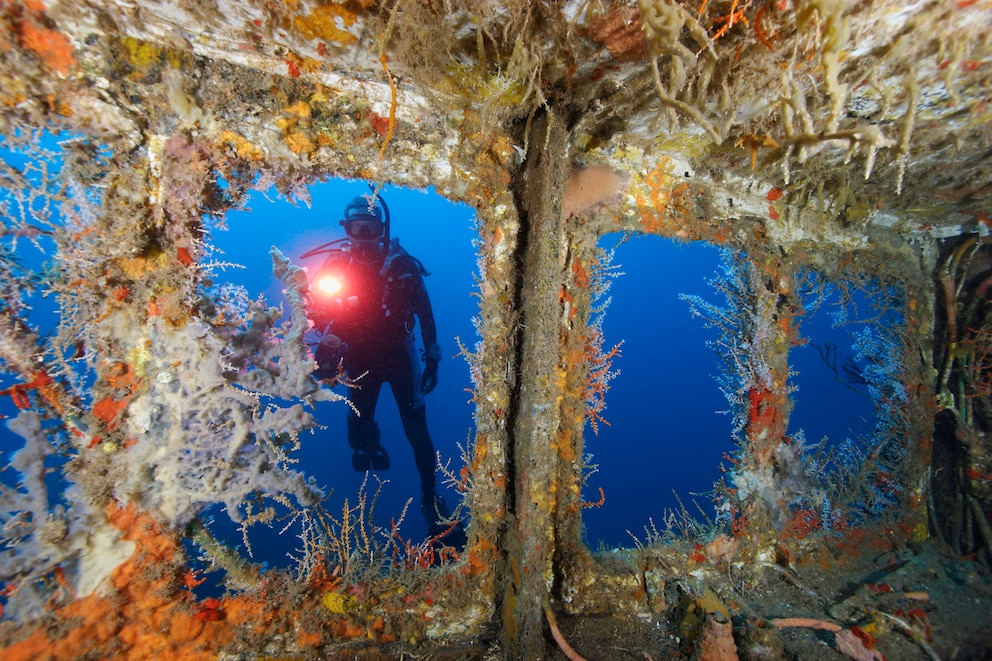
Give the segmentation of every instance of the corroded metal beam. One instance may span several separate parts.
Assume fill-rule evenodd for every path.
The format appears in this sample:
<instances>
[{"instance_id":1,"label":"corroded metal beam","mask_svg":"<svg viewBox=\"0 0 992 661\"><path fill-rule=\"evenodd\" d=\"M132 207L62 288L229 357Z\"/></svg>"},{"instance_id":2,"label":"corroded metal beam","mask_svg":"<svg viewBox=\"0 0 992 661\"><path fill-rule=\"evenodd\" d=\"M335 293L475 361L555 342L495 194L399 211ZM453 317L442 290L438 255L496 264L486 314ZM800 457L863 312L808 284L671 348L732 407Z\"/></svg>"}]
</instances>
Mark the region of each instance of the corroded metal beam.
<instances>
[{"instance_id":1,"label":"corroded metal beam","mask_svg":"<svg viewBox=\"0 0 992 661\"><path fill-rule=\"evenodd\" d=\"M561 229L561 200L568 176L567 131L560 118L549 112L535 118L528 140L530 146L517 191L517 201L526 236L521 243L519 258L523 275L519 301L521 327L518 356L520 374L511 453L514 480L512 500L515 528L507 534L506 546L510 568L504 606L504 638L510 658L540 658L544 653L542 610L554 580L554 571L557 455L553 443L561 422L559 405L564 387L558 375L562 352L559 325L561 303L558 294L564 284L564 257L566 252Z\"/></svg>"}]
</instances>

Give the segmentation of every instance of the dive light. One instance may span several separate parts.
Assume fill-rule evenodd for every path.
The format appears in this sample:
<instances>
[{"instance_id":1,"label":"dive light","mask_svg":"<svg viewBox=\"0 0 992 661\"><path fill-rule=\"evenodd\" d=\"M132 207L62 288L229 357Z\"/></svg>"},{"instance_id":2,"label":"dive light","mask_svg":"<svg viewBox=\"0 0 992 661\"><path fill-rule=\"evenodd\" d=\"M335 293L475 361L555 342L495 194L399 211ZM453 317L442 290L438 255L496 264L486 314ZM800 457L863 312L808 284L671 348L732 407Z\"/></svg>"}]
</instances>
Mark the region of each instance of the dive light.
<instances>
[{"instance_id":1,"label":"dive light","mask_svg":"<svg viewBox=\"0 0 992 661\"><path fill-rule=\"evenodd\" d=\"M343 282L338 276L331 274L325 274L320 276L316 283L316 289L324 296L333 297L343 289Z\"/></svg>"},{"instance_id":2,"label":"dive light","mask_svg":"<svg viewBox=\"0 0 992 661\"><path fill-rule=\"evenodd\" d=\"M349 296L345 295L345 280L339 273L325 272L317 275L312 286L321 301L321 305L328 311L333 310L342 311L355 308L358 304L358 297L354 295Z\"/></svg>"}]
</instances>

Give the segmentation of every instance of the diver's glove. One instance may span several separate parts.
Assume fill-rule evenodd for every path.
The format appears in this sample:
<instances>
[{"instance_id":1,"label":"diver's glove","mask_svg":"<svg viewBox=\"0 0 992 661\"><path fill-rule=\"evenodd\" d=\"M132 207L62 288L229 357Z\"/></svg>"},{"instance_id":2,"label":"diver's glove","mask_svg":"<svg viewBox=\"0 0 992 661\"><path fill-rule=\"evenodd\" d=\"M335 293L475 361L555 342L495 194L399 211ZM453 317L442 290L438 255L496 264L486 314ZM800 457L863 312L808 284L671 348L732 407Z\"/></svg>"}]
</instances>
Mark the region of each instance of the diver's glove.
<instances>
[{"instance_id":1,"label":"diver's glove","mask_svg":"<svg viewBox=\"0 0 992 661\"><path fill-rule=\"evenodd\" d=\"M436 388L438 376L438 364L440 360L440 348L438 344L433 344L425 348L424 355L425 366L422 378L422 393L426 395Z\"/></svg>"}]
</instances>

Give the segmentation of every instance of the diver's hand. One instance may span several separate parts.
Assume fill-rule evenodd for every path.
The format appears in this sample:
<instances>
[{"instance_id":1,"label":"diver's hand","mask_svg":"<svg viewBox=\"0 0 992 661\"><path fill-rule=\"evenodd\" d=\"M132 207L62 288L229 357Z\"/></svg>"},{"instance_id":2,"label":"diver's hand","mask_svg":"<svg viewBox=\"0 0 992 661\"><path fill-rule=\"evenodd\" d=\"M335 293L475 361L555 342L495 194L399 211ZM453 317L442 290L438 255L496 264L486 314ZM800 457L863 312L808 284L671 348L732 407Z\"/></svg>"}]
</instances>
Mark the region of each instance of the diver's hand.
<instances>
[{"instance_id":1,"label":"diver's hand","mask_svg":"<svg viewBox=\"0 0 992 661\"><path fill-rule=\"evenodd\" d=\"M438 361L427 359L422 378L422 392L424 395L428 394L434 390L437 384L438 374Z\"/></svg>"},{"instance_id":2,"label":"diver's hand","mask_svg":"<svg viewBox=\"0 0 992 661\"><path fill-rule=\"evenodd\" d=\"M425 367L422 378L422 393L426 395L433 391L437 385L438 371L438 364L440 361L440 348L438 344L434 343L426 346L423 353L423 357L425 362Z\"/></svg>"}]
</instances>

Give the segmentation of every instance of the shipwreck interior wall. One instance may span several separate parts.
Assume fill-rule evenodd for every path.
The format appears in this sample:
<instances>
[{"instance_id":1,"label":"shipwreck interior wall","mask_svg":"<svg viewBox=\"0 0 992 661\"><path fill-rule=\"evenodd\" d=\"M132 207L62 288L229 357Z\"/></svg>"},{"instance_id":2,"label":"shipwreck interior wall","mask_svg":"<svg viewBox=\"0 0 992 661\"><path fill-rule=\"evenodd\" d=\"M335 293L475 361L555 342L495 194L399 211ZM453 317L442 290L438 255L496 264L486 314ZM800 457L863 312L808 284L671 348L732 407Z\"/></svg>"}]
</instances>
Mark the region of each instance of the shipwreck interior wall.
<instances>
[{"instance_id":1,"label":"shipwreck interior wall","mask_svg":"<svg viewBox=\"0 0 992 661\"><path fill-rule=\"evenodd\" d=\"M2 460L21 477L2 486L2 643L11 658L73 658L81 646L122 656L168 651L212 658L220 654L327 654L348 646L390 655L459 641L507 658L544 658L565 648L557 617L646 617L696 642L728 623L727 606L706 611L711 580L756 586L765 572L792 573L801 554L819 558L847 543L890 549L933 543L986 564L992 560L989 430L989 99L991 6L986 2L922 2L912 11L888 2L371 2L27 2L0 2L0 127L5 150L0 327L1 391L17 409L7 422L24 446ZM272 272L285 285L289 324L264 304L237 305L209 292L211 224L260 189L306 203L309 186L332 176L435 191L478 212L478 343L462 350L472 372L475 433L450 475L462 493L469 538L464 549L401 539L367 518L375 494L364 490L340 512L323 508L324 493L293 456L317 403L340 398L309 380L314 364L304 343L307 274L276 249ZM586 425L601 418L619 338L603 338L598 304L611 274L598 240L616 231L706 242L728 249L711 297L688 303L717 333L734 442L713 522L658 531L635 549L596 555L581 542ZM790 434L792 350L805 342L803 320L829 285L845 307L859 291L885 319L859 345L878 425L857 450L824 457ZM266 571L212 537L199 517L218 504L241 526L272 525L278 510L302 526L300 561L290 571ZM39 291L59 304L58 333L42 337L29 307ZM202 598L194 557L224 578L224 596ZM31 244L45 249L44 268L25 268L17 255ZM57 499L43 468L48 463L67 486ZM44 154L45 133L60 135L58 157Z\"/></svg>"}]
</instances>

